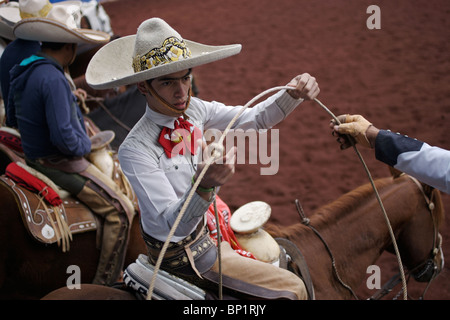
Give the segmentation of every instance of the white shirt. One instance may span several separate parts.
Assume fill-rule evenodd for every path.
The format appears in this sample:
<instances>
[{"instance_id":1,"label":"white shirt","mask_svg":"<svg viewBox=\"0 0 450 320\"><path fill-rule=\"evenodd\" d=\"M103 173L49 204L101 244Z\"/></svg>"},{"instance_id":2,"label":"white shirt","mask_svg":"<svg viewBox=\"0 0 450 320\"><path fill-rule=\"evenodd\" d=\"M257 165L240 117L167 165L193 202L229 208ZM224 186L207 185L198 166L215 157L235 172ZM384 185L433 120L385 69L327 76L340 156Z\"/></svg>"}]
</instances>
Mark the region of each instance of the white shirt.
<instances>
[{"instance_id":1,"label":"white shirt","mask_svg":"<svg viewBox=\"0 0 450 320\"><path fill-rule=\"evenodd\" d=\"M145 233L161 241L165 241L192 187L192 176L196 173L198 158L201 150L195 155L179 155L169 158L165 155L163 148L158 142L159 134L164 126L174 128L174 121L177 117L170 117L156 112L147 107L145 113L130 132L120 147L118 154L120 163L123 171L129 180L137 196L140 210L142 227ZM302 100L296 100L283 90L263 101L251 108L247 108L235 123L234 128L259 130L264 129L269 129L284 119ZM208 102L192 97L189 107L186 113L189 117L189 121L203 132L209 129L217 129L223 131L235 115L240 111L241 107L226 106L217 102ZM177 242L183 239L191 233L203 219L210 203L195 193L171 241Z\"/></svg>"}]
</instances>

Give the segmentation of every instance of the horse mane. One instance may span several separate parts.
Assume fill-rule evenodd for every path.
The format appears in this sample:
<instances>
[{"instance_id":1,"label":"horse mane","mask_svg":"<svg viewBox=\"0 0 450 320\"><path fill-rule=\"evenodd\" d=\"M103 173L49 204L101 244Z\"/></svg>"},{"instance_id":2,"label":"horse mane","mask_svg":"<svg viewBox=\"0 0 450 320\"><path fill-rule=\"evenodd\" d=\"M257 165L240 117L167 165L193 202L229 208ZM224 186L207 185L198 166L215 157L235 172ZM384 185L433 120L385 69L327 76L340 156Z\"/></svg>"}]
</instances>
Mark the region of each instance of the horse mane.
<instances>
[{"instance_id":1,"label":"horse mane","mask_svg":"<svg viewBox=\"0 0 450 320\"><path fill-rule=\"evenodd\" d=\"M349 213L351 213L359 207L365 204L366 201L371 201L374 199L373 188L371 184L367 183L352 190L330 203L316 209L310 216L312 224L316 226L323 224L328 224L332 223L331 217L342 217ZM440 191L432 187L422 183L423 189L425 193L434 204L434 208L433 213L435 221L438 226L442 225L445 217L441 194ZM297 233L298 225L285 226L281 227L273 223L269 223L263 228L268 232L279 237L288 237ZM393 176L378 179L374 182L377 189L381 189L389 185L393 185L393 181L403 178L404 174L393 174ZM404 179L404 183L409 180Z\"/></svg>"},{"instance_id":2,"label":"horse mane","mask_svg":"<svg viewBox=\"0 0 450 320\"><path fill-rule=\"evenodd\" d=\"M332 214L335 217L341 217L346 214L352 212L357 207L365 203L360 199L365 199L370 200L373 195L373 190L371 184L365 184L352 190L330 203L316 209L310 216L312 225L317 226L323 223L328 224L332 223L330 218ZM269 223L264 226L264 229L270 234L279 237L285 237L289 238L297 233L299 224L295 224L288 226L279 226L273 223ZM388 177L376 181L376 187L379 188L392 183L392 178Z\"/></svg>"},{"instance_id":3,"label":"horse mane","mask_svg":"<svg viewBox=\"0 0 450 320\"><path fill-rule=\"evenodd\" d=\"M430 200L430 201L434 203L434 208L433 212L436 223L439 227L444 221L445 217L443 203L441 194L439 190L435 188L424 183L421 183L423 190L425 194ZM389 167L390 172L394 180L406 174L390 166Z\"/></svg>"},{"instance_id":4,"label":"horse mane","mask_svg":"<svg viewBox=\"0 0 450 320\"><path fill-rule=\"evenodd\" d=\"M369 183L348 192L338 199L329 204L317 209L314 213L318 220L318 222L322 222L327 219L329 219L329 213L333 212L336 215L341 216L347 212L350 212L360 206L365 202L360 199L366 199L368 200L373 199L373 186ZM444 222L445 216L444 208L441 194L439 190L424 183L421 183L424 193L434 205L433 213L437 226L440 226ZM377 189L380 189L387 185L392 184L392 182L404 176L407 177L407 176L394 169L391 171L392 177L381 178L375 181L375 185ZM360 201L355 201L356 198Z\"/></svg>"},{"instance_id":5,"label":"horse mane","mask_svg":"<svg viewBox=\"0 0 450 320\"><path fill-rule=\"evenodd\" d=\"M362 206L366 201L373 200L373 186L369 183L360 186L348 192L342 196L330 203L321 207L314 211L313 216L316 222L329 222L329 217L332 212L335 216L342 216L353 211L358 207ZM375 180L375 185L377 189L380 189L387 185L392 184L392 178L388 177Z\"/></svg>"}]
</instances>

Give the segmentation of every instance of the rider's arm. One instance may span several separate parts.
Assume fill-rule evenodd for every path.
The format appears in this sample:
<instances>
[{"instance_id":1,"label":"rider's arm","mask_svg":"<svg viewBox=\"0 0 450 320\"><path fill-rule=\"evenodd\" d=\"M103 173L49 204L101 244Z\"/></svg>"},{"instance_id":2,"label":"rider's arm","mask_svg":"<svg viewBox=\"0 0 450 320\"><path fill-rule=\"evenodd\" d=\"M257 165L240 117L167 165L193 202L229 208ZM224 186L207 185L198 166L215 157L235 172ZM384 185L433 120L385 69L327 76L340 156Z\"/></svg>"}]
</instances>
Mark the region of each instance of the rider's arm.
<instances>
[{"instance_id":1,"label":"rider's arm","mask_svg":"<svg viewBox=\"0 0 450 320\"><path fill-rule=\"evenodd\" d=\"M394 133L384 130L380 130L375 141L375 154L377 159L386 163L391 166L416 178L421 181L434 187L446 193L450 193L450 151L440 148L431 146L419 140L410 138L406 136Z\"/></svg>"}]
</instances>

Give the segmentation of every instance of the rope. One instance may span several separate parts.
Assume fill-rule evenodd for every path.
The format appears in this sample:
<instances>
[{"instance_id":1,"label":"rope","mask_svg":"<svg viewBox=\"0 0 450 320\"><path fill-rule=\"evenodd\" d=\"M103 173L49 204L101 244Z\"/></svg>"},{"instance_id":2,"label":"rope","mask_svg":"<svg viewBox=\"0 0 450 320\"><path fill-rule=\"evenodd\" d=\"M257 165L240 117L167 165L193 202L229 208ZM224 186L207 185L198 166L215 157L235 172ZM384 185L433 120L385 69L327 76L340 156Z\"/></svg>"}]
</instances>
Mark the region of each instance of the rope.
<instances>
[{"instance_id":1,"label":"rope","mask_svg":"<svg viewBox=\"0 0 450 320\"><path fill-rule=\"evenodd\" d=\"M367 174L378 201L388 227L389 232L392 240L398 262L401 276L402 280L404 300L407 300L407 287L405 274L403 269L403 265L401 259L394 234L388 217L383 204L376 187L370 172L365 162L364 161L362 156L356 146L351 139L349 139ZM313 100L320 106L328 113L332 116L332 118L338 123L336 124L341 124L337 118L325 105L316 98Z\"/></svg>"},{"instance_id":2,"label":"rope","mask_svg":"<svg viewBox=\"0 0 450 320\"><path fill-rule=\"evenodd\" d=\"M204 166L191 189L186 200L181 209L180 212L175 221L161 250L155 265L147 296L147 300L150 300L152 296L156 280L157 273L159 270L164 256L167 250L170 240L173 236L196 190L210 165L221 156L223 147L222 144L227 134L238 118L248 107L263 96L273 91L278 91L284 89L292 89L292 87L283 86L281 87L275 87L267 90L257 95L241 108L229 123L219 139L219 142L211 144L212 148L211 157L208 157Z\"/></svg>"},{"instance_id":3,"label":"rope","mask_svg":"<svg viewBox=\"0 0 450 320\"><path fill-rule=\"evenodd\" d=\"M176 219L161 250L156 263L150 284L147 296L147 300L151 299L153 293L157 275L171 239L173 236L196 190L210 165L222 155L223 146L223 142L227 134L238 118L249 106L262 97L270 92L284 90L292 90L293 88L289 86L278 86L266 90L256 96L244 105L229 123L219 139L217 143L212 143L212 151L190 191L186 200L181 209L179 214ZM398 261L404 289L404 299L407 300L406 281L400 256L392 229L387 215L381 200L370 173L361 155L355 145L353 146L368 175L376 196L384 215L391 236ZM322 107L325 111L329 113L338 124L340 123L336 116L324 105L317 99L313 100Z\"/></svg>"}]
</instances>

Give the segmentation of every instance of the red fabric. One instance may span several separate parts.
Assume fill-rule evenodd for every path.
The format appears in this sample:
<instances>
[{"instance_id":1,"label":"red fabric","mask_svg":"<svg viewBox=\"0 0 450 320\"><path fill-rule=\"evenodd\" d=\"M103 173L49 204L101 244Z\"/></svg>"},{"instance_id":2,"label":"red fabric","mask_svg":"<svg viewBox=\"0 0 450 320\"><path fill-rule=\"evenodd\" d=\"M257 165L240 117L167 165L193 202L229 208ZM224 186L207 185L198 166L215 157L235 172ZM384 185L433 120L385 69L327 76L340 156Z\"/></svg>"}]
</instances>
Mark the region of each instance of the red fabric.
<instances>
[{"instance_id":1,"label":"red fabric","mask_svg":"<svg viewBox=\"0 0 450 320\"><path fill-rule=\"evenodd\" d=\"M202 135L201 131L196 127L192 124L180 116L174 123L174 129L164 127L161 131L158 142L162 145L167 156L170 158L179 154L184 155L185 149L186 147L193 156L198 147L197 140L201 139ZM182 144L179 143L182 141L186 142Z\"/></svg>"},{"instance_id":2,"label":"red fabric","mask_svg":"<svg viewBox=\"0 0 450 320\"><path fill-rule=\"evenodd\" d=\"M8 132L1 130L0 131L0 142L11 149L18 152L23 153L23 151L20 138Z\"/></svg>"},{"instance_id":3,"label":"red fabric","mask_svg":"<svg viewBox=\"0 0 450 320\"><path fill-rule=\"evenodd\" d=\"M231 213L229 208L223 201L220 197L216 196L216 204L218 215L220 231L222 237L221 241L227 241L234 250L241 255L249 258L256 259L254 255L251 253L242 249L239 244L229 224L229 220L231 217ZM207 214L207 224L210 231L210 235L213 240L217 243L217 229L215 216L214 209L214 203L212 203L209 208Z\"/></svg>"},{"instance_id":4,"label":"red fabric","mask_svg":"<svg viewBox=\"0 0 450 320\"><path fill-rule=\"evenodd\" d=\"M36 192L43 196L52 206L58 206L63 202L59 196L52 188L36 177L23 168L18 165L14 162L11 162L6 168L5 175L12 179L19 185L31 191Z\"/></svg>"}]
</instances>

